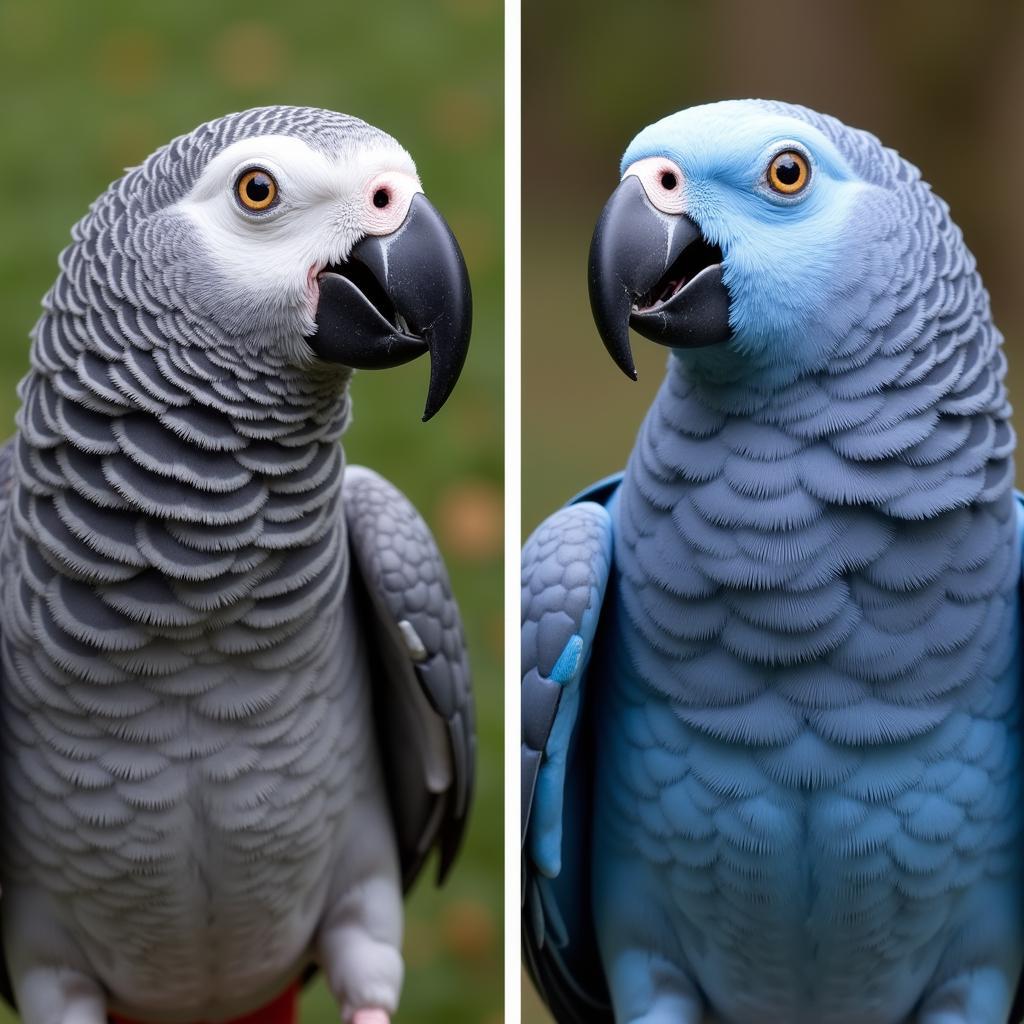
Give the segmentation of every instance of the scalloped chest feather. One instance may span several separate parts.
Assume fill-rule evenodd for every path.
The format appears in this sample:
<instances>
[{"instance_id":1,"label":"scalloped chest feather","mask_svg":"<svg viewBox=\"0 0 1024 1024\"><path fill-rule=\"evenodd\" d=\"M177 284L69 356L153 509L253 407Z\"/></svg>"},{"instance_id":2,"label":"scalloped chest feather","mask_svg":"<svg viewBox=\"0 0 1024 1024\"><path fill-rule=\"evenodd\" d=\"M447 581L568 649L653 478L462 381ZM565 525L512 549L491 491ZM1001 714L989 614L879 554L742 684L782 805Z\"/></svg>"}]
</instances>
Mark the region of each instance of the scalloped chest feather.
<instances>
[{"instance_id":1,"label":"scalloped chest feather","mask_svg":"<svg viewBox=\"0 0 1024 1024\"><path fill-rule=\"evenodd\" d=\"M1007 884L1019 884L1020 793L1018 617L1019 525L1005 467L1013 439L1003 422L982 413L986 428L961 430L953 418L921 447L952 449L945 459L914 465L854 460L795 420L808 395L783 395L754 416L724 415L709 407L682 370L674 366L648 416L615 505L617 591L599 723L599 792L596 859L608 872L627 862L639 878L668 879L663 926L715 1005L732 1019L890 1024L904 1018L935 970L946 944L982 905L999 941L1020 942L1016 922L995 922L990 907L1005 905ZM612 913L598 883L594 892L599 920Z\"/></svg>"},{"instance_id":2,"label":"scalloped chest feather","mask_svg":"<svg viewBox=\"0 0 1024 1024\"><path fill-rule=\"evenodd\" d=\"M8 569L3 578L5 877L46 906L87 955L123 1012L119 993L145 993L154 1005L177 1009L183 990L196 998L197 1018L214 1007L231 1016L233 999L273 998L302 970L327 893L349 802L356 791L378 784L368 688L345 683L366 671L353 612L345 595L349 558L340 501L343 454L337 440L348 411L336 375L312 386L282 366L240 369L227 357L171 343L159 348L128 347L117 360L84 352L26 378L3 542Z\"/></svg>"}]
</instances>

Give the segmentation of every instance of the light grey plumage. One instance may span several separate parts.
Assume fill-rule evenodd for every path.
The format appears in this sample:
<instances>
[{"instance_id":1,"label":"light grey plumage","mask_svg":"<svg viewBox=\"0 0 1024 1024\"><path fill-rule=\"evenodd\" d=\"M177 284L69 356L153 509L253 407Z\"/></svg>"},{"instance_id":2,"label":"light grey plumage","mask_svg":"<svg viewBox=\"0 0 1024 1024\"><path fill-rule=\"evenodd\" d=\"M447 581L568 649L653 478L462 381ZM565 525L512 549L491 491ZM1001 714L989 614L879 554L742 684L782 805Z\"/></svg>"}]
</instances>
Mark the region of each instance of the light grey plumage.
<instances>
[{"instance_id":1,"label":"light grey plumage","mask_svg":"<svg viewBox=\"0 0 1024 1024\"><path fill-rule=\"evenodd\" d=\"M267 1004L317 956L347 1015L368 1007L393 1012L401 979L401 872L409 883L435 844L448 868L465 819L472 776L473 722L465 649L443 564L426 527L400 493L370 471L347 474L339 438L349 420L348 369L315 359L302 339L312 332L309 266L342 262L361 235L347 187L362 184L360 162L410 173L411 161L394 140L357 119L315 109L272 107L224 117L172 142L109 188L76 227L36 330L14 448L5 449L2 594L4 839L2 916L12 981L26 1024L70 1020L101 1024L108 1009L140 1019L226 1020ZM203 198L212 161L238 142L265 138L279 165L293 152L310 167L278 166L296 201L269 229L240 223L238 253L224 250L219 192ZM262 266L259 246L291 244L296 267ZM410 659L403 619L425 648ZM310 242L292 226L306 223L322 231ZM396 748L395 733L416 741Z\"/></svg>"}]
</instances>

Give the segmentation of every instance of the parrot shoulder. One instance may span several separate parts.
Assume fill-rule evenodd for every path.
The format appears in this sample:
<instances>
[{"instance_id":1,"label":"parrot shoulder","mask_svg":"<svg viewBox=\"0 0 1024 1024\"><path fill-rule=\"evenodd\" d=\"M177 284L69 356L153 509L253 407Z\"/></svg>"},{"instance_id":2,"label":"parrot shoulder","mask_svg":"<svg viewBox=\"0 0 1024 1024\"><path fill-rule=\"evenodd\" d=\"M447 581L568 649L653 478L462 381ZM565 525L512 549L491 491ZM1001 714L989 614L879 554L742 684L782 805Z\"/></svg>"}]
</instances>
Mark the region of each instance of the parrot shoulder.
<instances>
[{"instance_id":1,"label":"parrot shoulder","mask_svg":"<svg viewBox=\"0 0 1024 1024\"><path fill-rule=\"evenodd\" d=\"M439 851L439 884L447 874L463 836L473 784L475 757L474 711L467 653L461 619L439 549L425 522L407 498L382 476L363 466L347 467L342 487L352 566L351 585L369 642L377 730L406 889L415 880L432 848Z\"/></svg>"}]
</instances>

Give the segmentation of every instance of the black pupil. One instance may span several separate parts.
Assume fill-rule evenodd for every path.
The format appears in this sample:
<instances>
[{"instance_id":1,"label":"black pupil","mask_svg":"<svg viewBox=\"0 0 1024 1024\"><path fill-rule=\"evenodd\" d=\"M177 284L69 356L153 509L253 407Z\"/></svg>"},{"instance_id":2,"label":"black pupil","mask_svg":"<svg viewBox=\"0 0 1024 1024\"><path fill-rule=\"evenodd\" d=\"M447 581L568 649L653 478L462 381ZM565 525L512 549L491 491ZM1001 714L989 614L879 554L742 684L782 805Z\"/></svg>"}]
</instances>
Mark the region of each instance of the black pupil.
<instances>
[{"instance_id":1,"label":"black pupil","mask_svg":"<svg viewBox=\"0 0 1024 1024\"><path fill-rule=\"evenodd\" d=\"M390 194L384 189L377 189L373 196L373 202L376 207L381 209L387 207L390 201Z\"/></svg>"},{"instance_id":2,"label":"black pupil","mask_svg":"<svg viewBox=\"0 0 1024 1024\"><path fill-rule=\"evenodd\" d=\"M661 178L661 184L665 190L670 191L676 187L677 181L676 174L667 171L662 173Z\"/></svg>"},{"instance_id":3,"label":"black pupil","mask_svg":"<svg viewBox=\"0 0 1024 1024\"><path fill-rule=\"evenodd\" d=\"M776 176L779 182L785 185L790 186L796 184L799 179L801 174L801 170L800 166L792 156L783 156L777 160L775 170Z\"/></svg>"},{"instance_id":4,"label":"black pupil","mask_svg":"<svg viewBox=\"0 0 1024 1024\"><path fill-rule=\"evenodd\" d=\"M253 203L261 203L266 201L269 197L271 193L271 181L265 174L256 174L251 177L246 184L245 189L246 195Z\"/></svg>"}]
</instances>

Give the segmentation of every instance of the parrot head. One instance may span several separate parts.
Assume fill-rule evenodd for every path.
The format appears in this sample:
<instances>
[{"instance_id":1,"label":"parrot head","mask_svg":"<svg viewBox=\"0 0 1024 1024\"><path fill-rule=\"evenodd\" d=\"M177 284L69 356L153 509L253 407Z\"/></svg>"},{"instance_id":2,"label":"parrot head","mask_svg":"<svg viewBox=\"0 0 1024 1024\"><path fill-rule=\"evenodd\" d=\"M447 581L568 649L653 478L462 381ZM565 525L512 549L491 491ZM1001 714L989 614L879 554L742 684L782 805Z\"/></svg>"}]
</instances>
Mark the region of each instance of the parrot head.
<instances>
[{"instance_id":1,"label":"parrot head","mask_svg":"<svg viewBox=\"0 0 1024 1024\"><path fill-rule=\"evenodd\" d=\"M775 371L790 378L822 366L860 312L854 297L862 280L897 273L900 255L893 225L898 222L902 188L924 189L914 168L871 136L804 108L776 102L746 100L717 102L673 114L642 130L628 147L621 164L622 178L599 219L590 250L589 283L592 310L606 348L623 371L635 378L627 329L671 348L700 365Z\"/></svg>"},{"instance_id":2,"label":"parrot head","mask_svg":"<svg viewBox=\"0 0 1024 1024\"><path fill-rule=\"evenodd\" d=\"M391 136L355 118L315 108L266 107L233 114L208 123L164 147L115 185L95 207L101 221L132 241L120 250L146 260L150 303L187 317L194 335L227 339L242 352L273 352L294 365L331 363L346 368L389 368L430 353L431 371L424 420L436 413L454 388L466 357L471 329L471 292L462 253L444 219L425 196L411 156Z\"/></svg>"}]
</instances>

